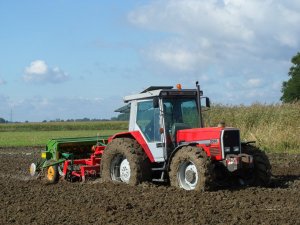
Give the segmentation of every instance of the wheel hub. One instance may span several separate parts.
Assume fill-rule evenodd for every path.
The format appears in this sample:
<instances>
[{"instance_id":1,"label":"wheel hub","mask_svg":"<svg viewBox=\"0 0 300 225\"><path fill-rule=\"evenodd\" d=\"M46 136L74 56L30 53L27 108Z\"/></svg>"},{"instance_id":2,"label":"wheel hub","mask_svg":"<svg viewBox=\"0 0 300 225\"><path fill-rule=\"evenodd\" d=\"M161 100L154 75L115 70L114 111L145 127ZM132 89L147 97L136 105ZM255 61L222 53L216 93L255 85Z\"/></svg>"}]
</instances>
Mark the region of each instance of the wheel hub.
<instances>
[{"instance_id":1,"label":"wheel hub","mask_svg":"<svg viewBox=\"0 0 300 225\"><path fill-rule=\"evenodd\" d=\"M186 190L191 190L195 189L195 188L198 183L198 174L197 169L194 163L190 161L184 161L180 166L177 175L178 180L181 187Z\"/></svg>"},{"instance_id":2,"label":"wheel hub","mask_svg":"<svg viewBox=\"0 0 300 225\"><path fill-rule=\"evenodd\" d=\"M50 166L47 170L47 177L49 181L54 179L55 174L55 170L54 170L53 166Z\"/></svg>"},{"instance_id":3,"label":"wheel hub","mask_svg":"<svg viewBox=\"0 0 300 225\"><path fill-rule=\"evenodd\" d=\"M124 183L128 183L130 179L130 166L128 161L125 157L125 159L123 159L120 165L120 177L121 181L126 182Z\"/></svg>"},{"instance_id":4,"label":"wheel hub","mask_svg":"<svg viewBox=\"0 0 300 225\"><path fill-rule=\"evenodd\" d=\"M186 170L185 174L187 182L191 183L195 180L196 176L195 172L191 170Z\"/></svg>"}]
</instances>

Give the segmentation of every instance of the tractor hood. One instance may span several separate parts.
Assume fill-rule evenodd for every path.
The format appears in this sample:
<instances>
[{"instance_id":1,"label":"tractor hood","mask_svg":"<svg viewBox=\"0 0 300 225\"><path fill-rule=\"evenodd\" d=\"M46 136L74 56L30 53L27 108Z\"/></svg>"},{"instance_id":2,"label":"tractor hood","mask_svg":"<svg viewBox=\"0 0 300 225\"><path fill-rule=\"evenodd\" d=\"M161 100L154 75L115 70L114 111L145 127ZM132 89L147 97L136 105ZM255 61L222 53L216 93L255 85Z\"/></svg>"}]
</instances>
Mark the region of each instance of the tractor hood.
<instances>
[{"instance_id":1,"label":"tractor hood","mask_svg":"<svg viewBox=\"0 0 300 225\"><path fill-rule=\"evenodd\" d=\"M177 133L176 137L177 143L181 144L182 143L197 142L203 144L210 144L210 143L220 139L222 131L222 130L233 129L233 128L213 127L209 127L211 128L198 128L190 129L178 130Z\"/></svg>"},{"instance_id":2,"label":"tractor hood","mask_svg":"<svg viewBox=\"0 0 300 225\"><path fill-rule=\"evenodd\" d=\"M192 143L202 147L206 151L208 155L214 157L218 160L224 159L225 156L229 154L237 154L241 153L240 133L239 129L227 127L213 127L211 128L201 128L178 130L177 133L177 144L181 145L188 144Z\"/></svg>"}]
</instances>

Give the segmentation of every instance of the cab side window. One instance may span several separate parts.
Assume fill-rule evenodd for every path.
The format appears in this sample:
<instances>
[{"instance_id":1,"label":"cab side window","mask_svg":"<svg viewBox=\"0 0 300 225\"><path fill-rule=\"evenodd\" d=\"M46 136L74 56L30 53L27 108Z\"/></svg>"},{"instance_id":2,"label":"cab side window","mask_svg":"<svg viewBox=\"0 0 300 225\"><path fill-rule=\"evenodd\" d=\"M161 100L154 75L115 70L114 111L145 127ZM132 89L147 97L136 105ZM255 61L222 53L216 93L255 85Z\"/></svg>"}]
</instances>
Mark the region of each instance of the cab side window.
<instances>
[{"instance_id":1,"label":"cab side window","mask_svg":"<svg viewBox=\"0 0 300 225\"><path fill-rule=\"evenodd\" d=\"M146 137L147 141L152 142L160 141L161 139L160 133L159 116L159 108L153 108L153 101L151 100L149 101L138 102L137 107L137 120L136 122L139 127L144 135Z\"/></svg>"}]
</instances>

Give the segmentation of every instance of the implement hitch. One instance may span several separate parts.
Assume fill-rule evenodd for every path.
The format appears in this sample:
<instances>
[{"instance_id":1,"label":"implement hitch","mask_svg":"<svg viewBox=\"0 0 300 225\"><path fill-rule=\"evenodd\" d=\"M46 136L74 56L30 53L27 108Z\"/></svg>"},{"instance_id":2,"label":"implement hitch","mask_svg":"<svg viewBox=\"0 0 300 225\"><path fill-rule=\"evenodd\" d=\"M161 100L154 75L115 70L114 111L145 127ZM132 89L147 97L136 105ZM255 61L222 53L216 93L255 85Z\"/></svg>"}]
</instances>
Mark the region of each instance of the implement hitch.
<instances>
[{"instance_id":1,"label":"implement hitch","mask_svg":"<svg viewBox=\"0 0 300 225\"><path fill-rule=\"evenodd\" d=\"M95 146L94 149L94 153L87 159L74 159L74 158L73 154L68 154L68 160L64 161L63 171L63 175L65 179L72 182L77 180L85 182L87 176L88 177L96 177L99 175L100 171L100 165L101 157L103 153L105 146Z\"/></svg>"}]
</instances>

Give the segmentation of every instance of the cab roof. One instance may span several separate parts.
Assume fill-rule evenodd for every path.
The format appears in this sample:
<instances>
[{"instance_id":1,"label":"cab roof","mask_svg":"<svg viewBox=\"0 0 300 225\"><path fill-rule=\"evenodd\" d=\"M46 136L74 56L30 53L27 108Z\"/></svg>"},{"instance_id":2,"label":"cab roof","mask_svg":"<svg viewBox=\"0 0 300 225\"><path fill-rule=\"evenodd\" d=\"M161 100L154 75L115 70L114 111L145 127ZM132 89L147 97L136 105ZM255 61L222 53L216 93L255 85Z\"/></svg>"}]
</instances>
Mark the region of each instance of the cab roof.
<instances>
[{"instance_id":1,"label":"cab roof","mask_svg":"<svg viewBox=\"0 0 300 225\"><path fill-rule=\"evenodd\" d=\"M167 89L171 89L174 87L172 86L151 86L149 87L140 93L145 93L151 91L158 90Z\"/></svg>"},{"instance_id":2,"label":"cab roof","mask_svg":"<svg viewBox=\"0 0 300 225\"><path fill-rule=\"evenodd\" d=\"M174 90L172 86L151 86L149 87L143 91L141 93L127 96L126 95L123 99L125 103L127 103L133 100L145 99L150 98L161 96L162 91L163 92L172 94L172 96L179 95L196 95L197 90L195 89L180 89L182 90L175 89Z\"/></svg>"}]
</instances>

